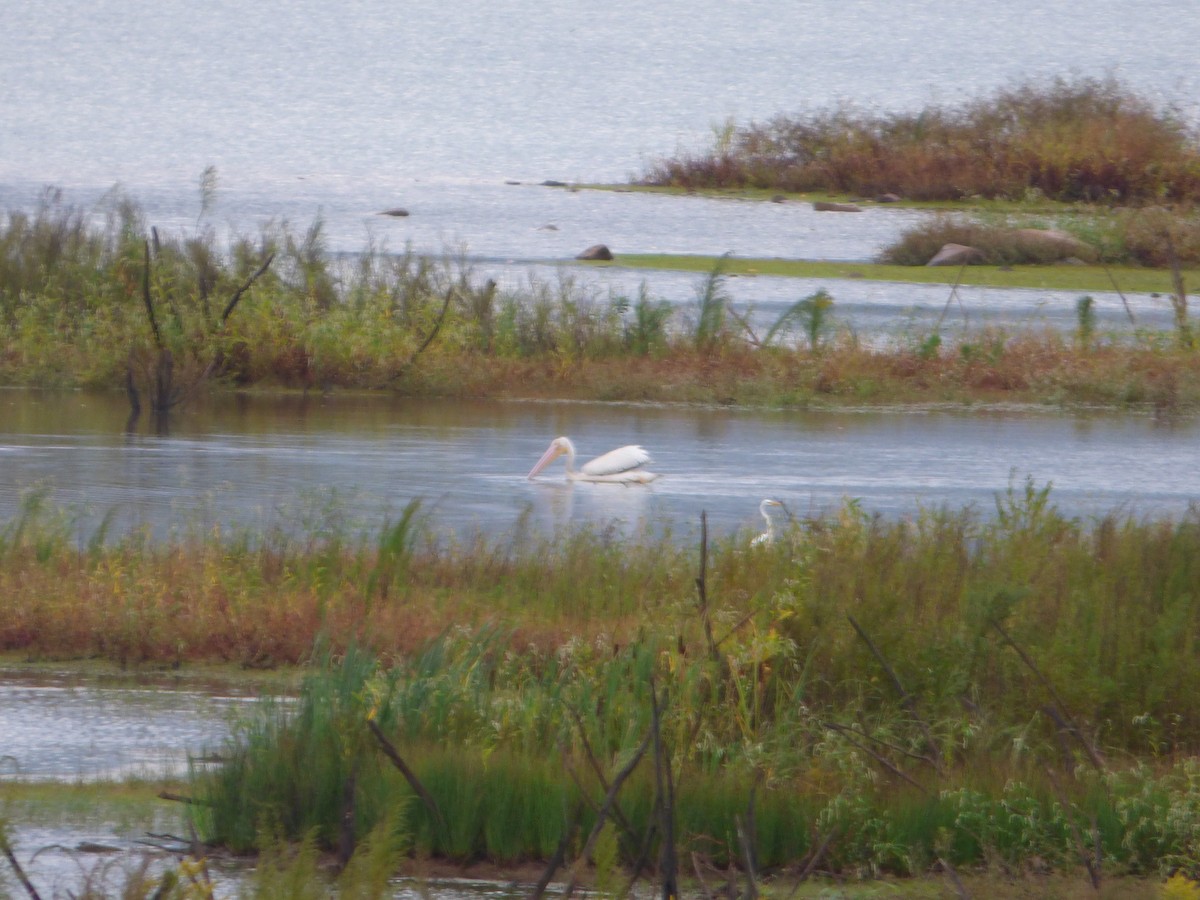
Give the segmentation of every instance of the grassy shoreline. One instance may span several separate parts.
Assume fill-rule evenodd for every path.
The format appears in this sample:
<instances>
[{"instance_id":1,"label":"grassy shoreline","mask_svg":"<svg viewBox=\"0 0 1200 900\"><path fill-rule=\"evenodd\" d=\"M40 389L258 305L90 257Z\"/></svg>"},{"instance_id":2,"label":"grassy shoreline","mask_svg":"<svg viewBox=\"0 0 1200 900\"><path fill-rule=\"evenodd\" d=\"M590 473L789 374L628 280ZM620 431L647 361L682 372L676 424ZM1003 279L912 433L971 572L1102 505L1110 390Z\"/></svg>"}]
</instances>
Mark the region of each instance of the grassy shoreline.
<instances>
[{"instance_id":1,"label":"grassy shoreline","mask_svg":"<svg viewBox=\"0 0 1200 900\"><path fill-rule=\"evenodd\" d=\"M1002 266L922 267L862 261L838 261L676 254L637 254L619 253L614 261L580 263L588 267L621 266L638 269L652 269L709 273L719 264L727 274L737 276L768 276L828 280L859 279L900 283L966 285L1012 289L1039 289L1059 291L1114 292L1169 295L1173 290L1172 275L1168 270L1125 266L1115 267L1062 265L1058 266ZM1189 269L1182 272L1187 284L1200 283L1200 269Z\"/></svg>"},{"instance_id":2,"label":"grassy shoreline","mask_svg":"<svg viewBox=\"0 0 1200 900\"><path fill-rule=\"evenodd\" d=\"M680 849L703 855L706 878L744 869L735 826L753 797L759 878L784 886L826 835L835 834L819 868L840 879L901 879L903 891L939 883L939 856L991 895L1057 878L1067 895L1089 885L1071 829L1103 845L1105 885L1150 891L1172 871L1200 875L1200 851L1187 836L1200 822L1193 754L1200 745L1200 669L1195 659L1196 518L1139 520L1119 514L1081 522L1058 514L1049 492L1030 485L998 498L995 519L957 510L925 510L910 520L885 522L849 505L793 526L772 546L749 547L746 534L707 545L703 592L697 592L698 547L585 533L547 541L440 544L398 523L375 534L203 534L157 546L136 537L84 548L48 509L0 529L0 645L27 658L108 659L133 671L198 664L303 667L299 706L246 719L221 768L194 779L196 825L205 838L238 851L267 847L262 815L275 816L278 836L335 852L349 794L362 843L388 810L403 810L404 857L417 871L484 864L500 871L549 857L571 821L570 809L602 797L590 760L611 778L655 722L649 691L661 690L658 725L675 775ZM654 832L655 776L644 761L619 799L634 835ZM452 826L444 833L381 754L369 722L396 746ZM610 877L637 859L637 842L622 832L609 834L588 879ZM1063 742L1055 714L1079 729ZM581 835L598 821L585 810Z\"/></svg>"}]
</instances>

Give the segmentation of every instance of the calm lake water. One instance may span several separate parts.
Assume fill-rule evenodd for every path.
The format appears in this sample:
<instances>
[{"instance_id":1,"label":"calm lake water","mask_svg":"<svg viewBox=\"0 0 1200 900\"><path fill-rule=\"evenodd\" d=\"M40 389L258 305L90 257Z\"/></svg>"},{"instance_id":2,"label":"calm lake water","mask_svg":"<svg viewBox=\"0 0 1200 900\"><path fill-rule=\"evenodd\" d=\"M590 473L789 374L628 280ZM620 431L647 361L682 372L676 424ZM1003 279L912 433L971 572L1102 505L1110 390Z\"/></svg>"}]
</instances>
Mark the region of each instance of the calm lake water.
<instances>
[{"instance_id":1,"label":"calm lake water","mask_svg":"<svg viewBox=\"0 0 1200 900\"><path fill-rule=\"evenodd\" d=\"M784 500L795 515L822 512L853 498L869 511L891 516L914 513L921 506L975 507L988 516L998 496L1032 478L1069 515L1093 515L1121 509L1136 514L1181 515L1200 494L1200 470L1194 464L1198 421L1012 410L809 412L543 402L452 402L339 396L229 397L190 407L175 418L170 435L124 430L127 410L123 396L0 392L0 519L15 516L24 492L43 485L56 503L76 514L79 539L86 542L104 517L111 516L114 533L145 526L158 535L219 526L376 529L416 499L434 532L505 534L582 526L669 527L683 539L696 531L702 510L718 533L758 525L757 503L766 496ZM571 484L559 462L532 482L525 476L554 436L572 436L583 460L629 442L649 448L660 478L649 486Z\"/></svg>"}]
</instances>

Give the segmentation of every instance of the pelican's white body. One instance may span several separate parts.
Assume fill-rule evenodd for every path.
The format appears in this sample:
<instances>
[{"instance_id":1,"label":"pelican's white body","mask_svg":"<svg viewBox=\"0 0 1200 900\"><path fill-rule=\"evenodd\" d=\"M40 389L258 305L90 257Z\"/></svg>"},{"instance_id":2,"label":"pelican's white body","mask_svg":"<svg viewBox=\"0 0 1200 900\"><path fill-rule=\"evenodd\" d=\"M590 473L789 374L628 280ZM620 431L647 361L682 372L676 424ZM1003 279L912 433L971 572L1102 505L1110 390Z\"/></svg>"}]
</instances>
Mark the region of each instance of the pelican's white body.
<instances>
[{"instance_id":1,"label":"pelican's white body","mask_svg":"<svg viewBox=\"0 0 1200 900\"><path fill-rule=\"evenodd\" d=\"M565 436L554 439L539 461L529 473L528 478L532 479L560 455L566 455L566 475L569 480L601 483L644 484L653 481L658 475L641 468L651 462L650 454L641 446L631 445L620 447L590 461L577 470L574 465L576 452L572 441Z\"/></svg>"}]
</instances>

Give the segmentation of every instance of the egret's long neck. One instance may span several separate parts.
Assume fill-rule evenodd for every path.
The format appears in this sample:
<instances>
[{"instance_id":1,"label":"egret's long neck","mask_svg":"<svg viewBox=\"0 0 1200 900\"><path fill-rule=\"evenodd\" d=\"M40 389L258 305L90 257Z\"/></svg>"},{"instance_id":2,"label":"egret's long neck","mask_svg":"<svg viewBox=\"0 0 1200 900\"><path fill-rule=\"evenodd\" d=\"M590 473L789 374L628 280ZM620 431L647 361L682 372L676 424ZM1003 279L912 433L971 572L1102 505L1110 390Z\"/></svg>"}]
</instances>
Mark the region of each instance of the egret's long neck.
<instances>
[{"instance_id":1,"label":"egret's long neck","mask_svg":"<svg viewBox=\"0 0 1200 900\"><path fill-rule=\"evenodd\" d=\"M768 539L772 539L774 535L773 520L765 508L761 509L762 515L766 522L766 533Z\"/></svg>"}]
</instances>

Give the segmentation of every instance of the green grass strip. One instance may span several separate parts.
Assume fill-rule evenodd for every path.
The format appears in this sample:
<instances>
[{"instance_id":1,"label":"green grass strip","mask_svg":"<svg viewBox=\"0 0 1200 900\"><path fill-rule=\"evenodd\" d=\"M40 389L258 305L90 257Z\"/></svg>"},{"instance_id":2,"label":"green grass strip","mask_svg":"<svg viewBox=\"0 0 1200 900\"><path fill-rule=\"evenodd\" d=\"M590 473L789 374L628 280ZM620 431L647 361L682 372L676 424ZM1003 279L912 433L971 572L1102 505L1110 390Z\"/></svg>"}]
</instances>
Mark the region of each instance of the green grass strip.
<instances>
[{"instance_id":1,"label":"green grass strip","mask_svg":"<svg viewBox=\"0 0 1200 900\"><path fill-rule=\"evenodd\" d=\"M1172 293L1171 276L1169 271L1128 267L1072 266L1016 266L1003 268L994 266L944 267L925 267L886 265L867 262L820 261L767 258L725 257L722 270L729 275L757 275L817 279L859 279L905 283L962 285L1071 291L1114 291L1114 282L1121 292L1133 294ZM711 272L721 256L652 254L621 254L615 261L606 263L585 263L592 265L675 271ZM1184 271L1185 284L1200 284L1200 270Z\"/></svg>"}]
</instances>

